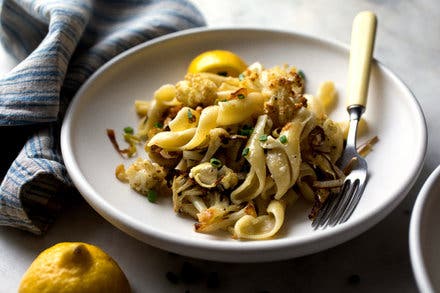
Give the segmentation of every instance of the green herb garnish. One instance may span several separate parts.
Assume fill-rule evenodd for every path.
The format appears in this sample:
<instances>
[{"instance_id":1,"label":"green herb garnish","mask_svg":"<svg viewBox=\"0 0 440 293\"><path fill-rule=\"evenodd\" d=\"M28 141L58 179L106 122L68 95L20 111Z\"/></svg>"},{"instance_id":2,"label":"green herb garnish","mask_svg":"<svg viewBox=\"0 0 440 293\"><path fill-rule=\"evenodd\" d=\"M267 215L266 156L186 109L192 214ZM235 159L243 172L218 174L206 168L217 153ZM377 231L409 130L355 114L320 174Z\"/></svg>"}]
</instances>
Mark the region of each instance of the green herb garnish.
<instances>
[{"instance_id":1,"label":"green herb garnish","mask_svg":"<svg viewBox=\"0 0 440 293\"><path fill-rule=\"evenodd\" d=\"M215 103L217 105L221 102L228 102L228 100L226 99L222 99L220 100L216 100Z\"/></svg>"},{"instance_id":2,"label":"green herb garnish","mask_svg":"<svg viewBox=\"0 0 440 293\"><path fill-rule=\"evenodd\" d=\"M156 191L152 190L148 190L147 194L147 198L149 202L154 203L155 203L157 199L157 195Z\"/></svg>"},{"instance_id":3,"label":"green herb garnish","mask_svg":"<svg viewBox=\"0 0 440 293\"><path fill-rule=\"evenodd\" d=\"M191 110L192 109L188 109L187 116L190 123L191 123L195 122L195 118Z\"/></svg>"},{"instance_id":4,"label":"green herb garnish","mask_svg":"<svg viewBox=\"0 0 440 293\"><path fill-rule=\"evenodd\" d=\"M287 143L287 137L284 135L283 135L279 137L280 142L284 144Z\"/></svg>"},{"instance_id":5,"label":"green herb garnish","mask_svg":"<svg viewBox=\"0 0 440 293\"><path fill-rule=\"evenodd\" d=\"M306 78L304 73L301 69L300 71L299 69L298 74L304 81L305 79Z\"/></svg>"},{"instance_id":6,"label":"green herb garnish","mask_svg":"<svg viewBox=\"0 0 440 293\"><path fill-rule=\"evenodd\" d=\"M243 94L238 94L237 97L239 99L244 99L245 97L245 95Z\"/></svg>"},{"instance_id":7,"label":"green herb garnish","mask_svg":"<svg viewBox=\"0 0 440 293\"><path fill-rule=\"evenodd\" d=\"M155 122L154 125L154 127L159 128L163 128L163 124L160 122Z\"/></svg>"},{"instance_id":8,"label":"green herb garnish","mask_svg":"<svg viewBox=\"0 0 440 293\"><path fill-rule=\"evenodd\" d=\"M242 156L244 156L244 157L248 155L249 153L249 148L247 147L245 148L244 148L242 152Z\"/></svg>"},{"instance_id":9,"label":"green herb garnish","mask_svg":"<svg viewBox=\"0 0 440 293\"><path fill-rule=\"evenodd\" d=\"M132 127L128 126L123 129L124 131L124 133L131 134L135 133L134 132L134 129Z\"/></svg>"},{"instance_id":10,"label":"green herb garnish","mask_svg":"<svg viewBox=\"0 0 440 293\"><path fill-rule=\"evenodd\" d=\"M253 128L251 126L245 125L239 130L239 134L245 136L250 136L252 134L253 130Z\"/></svg>"},{"instance_id":11,"label":"green herb garnish","mask_svg":"<svg viewBox=\"0 0 440 293\"><path fill-rule=\"evenodd\" d=\"M210 159L210 163L213 167L218 168L220 168L222 166L222 162L218 159L216 158L212 158Z\"/></svg>"},{"instance_id":12,"label":"green herb garnish","mask_svg":"<svg viewBox=\"0 0 440 293\"><path fill-rule=\"evenodd\" d=\"M267 134L264 134L259 137L259 141L265 142L266 140L267 142L268 136Z\"/></svg>"}]
</instances>

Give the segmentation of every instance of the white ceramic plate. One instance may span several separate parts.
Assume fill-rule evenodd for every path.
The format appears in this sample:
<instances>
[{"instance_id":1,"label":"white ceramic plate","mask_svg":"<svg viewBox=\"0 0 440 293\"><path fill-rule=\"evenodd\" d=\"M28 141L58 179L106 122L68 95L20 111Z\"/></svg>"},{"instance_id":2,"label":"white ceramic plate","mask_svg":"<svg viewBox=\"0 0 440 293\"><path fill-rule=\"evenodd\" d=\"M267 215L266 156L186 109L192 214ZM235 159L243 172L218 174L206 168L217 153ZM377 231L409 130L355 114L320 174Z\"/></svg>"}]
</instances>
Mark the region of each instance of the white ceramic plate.
<instances>
[{"instance_id":1,"label":"white ceramic plate","mask_svg":"<svg viewBox=\"0 0 440 293\"><path fill-rule=\"evenodd\" d=\"M340 99L344 98L349 55L347 47L338 43L300 34L282 31L251 29L205 29L187 31L159 38L141 45L120 55L98 70L78 92L68 111L63 124L61 139L63 156L69 173L78 189L93 208L114 225L129 234L154 246L188 256L213 260L239 262L253 262L284 259L312 253L337 245L363 232L384 218L403 198L416 179L424 159L426 144L426 127L423 115L417 102L406 86L388 69L377 62L373 63L369 99L365 116L370 129L366 137L377 135L380 140L368 156L370 178L362 200L349 222L330 229L313 231L307 216L311 207L301 201L288 210L287 221L276 239L261 241L238 241L229 238L195 233L193 227L194 220L178 216L174 213L169 199L160 199L157 204L152 204L114 177L115 166L121 163L128 164L114 150L106 135L106 128L113 128L121 133L123 127L138 125L133 103L135 99L149 99L157 88L166 83L174 83L183 78L190 60L203 51L213 49L227 49L235 52L249 63L259 61L268 67L288 63L304 71L307 79L307 92L315 93L320 83L327 80L333 80L338 90ZM348 119L342 100L331 117L337 120Z\"/></svg>"},{"instance_id":2,"label":"white ceramic plate","mask_svg":"<svg viewBox=\"0 0 440 293\"><path fill-rule=\"evenodd\" d=\"M415 278L418 286L421 292L440 292L440 254L438 253L440 246L440 230L439 226L440 220L440 166L438 166L426 181L418 195L411 217L409 238L411 262Z\"/></svg>"}]
</instances>

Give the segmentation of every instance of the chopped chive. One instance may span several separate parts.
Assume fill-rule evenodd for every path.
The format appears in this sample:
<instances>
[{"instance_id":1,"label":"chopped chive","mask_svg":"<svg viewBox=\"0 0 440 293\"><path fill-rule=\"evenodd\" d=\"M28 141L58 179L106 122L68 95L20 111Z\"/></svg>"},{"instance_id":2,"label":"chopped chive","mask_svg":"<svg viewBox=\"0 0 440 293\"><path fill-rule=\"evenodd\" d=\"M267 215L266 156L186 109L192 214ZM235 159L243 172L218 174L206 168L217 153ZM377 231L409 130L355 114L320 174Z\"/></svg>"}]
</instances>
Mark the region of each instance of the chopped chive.
<instances>
[{"instance_id":1,"label":"chopped chive","mask_svg":"<svg viewBox=\"0 0 440 293\"><path fill-rule=\"evenodd\" d=\"M239 134L245 136L249 136L251 135L253 130L251 129L240 129Z\"/></svg>"},{"instance_id":2,"label":"chopped chive","mask_svg":"<svg viewBox=\"0 0 440 293\"><path fill-rule=\"evenodd\" d=\"M222 162L218 159L216 158L212 158L210 159L210 163L213 167L218 168L220 168L222 166Z\"/></svg>"},{"instance_id":3,"label":"chopped chive","mask_svg":"<svg viewBox=\"0 0 440 293\"><path fill-rule=\"evenodd\" d=\"M158 128L162 128L163 126L164 125L160 122L155 122L154 125L154 127Z\"/></svg>"},{"instance_id":4,"label":"chopped chive","mask_svg":"<svg viewBox=\"0 0 440 293\"><path fill-rule=\"evenodd\" d=\"M242 73L238 76L239 80L240 81L244 80L245 77L243 73Z\"/></svg>"},{"instance_id":5,"label":"chopped chive","mask_svg":"<svg viewBox=\"0 0 440 293\"><path fill-rule=\"evenodd\" d=\"M195 118L190 109L188 109L187 116L190 123L191 123L195 122Z\"/></svg>"},{"instance_id":6,"label":"chopped chive","mask_svg":"<svg viewBox=\"0 0 440 293\"><path fill-rule=\"evenodd\" d=\"M157 199L157 195L156 191L152 190L148 190L147 194L147 198L149 202L154 203L155 203Z\"/></svg>"},{"instance_id":7,"label":"chopped chive","mask_svg":"<svg viewBox=\"0 0 440 293\"><path fill-rule=\"evenodd\" d=\"M244 156L244 157L248 155L249 153L249 148L247 147L245 148L244 148L242 152L242 156Z\"/></svg>"},{"instance_id":8,"label":"chopped chive","mask_svg":"<svg viewBox=\"0 0 440 293\"><path fill-rule=\"evenodd\" d=\"M217 104L221 102L228 102L228 100L226 99L220 99L222 100L217 100L216 102Z\"/></svg>"},{"instance_id":9,"label":"chopped chive","mask_svg":"<svg viewBox=\"0 0 440 293\"><path fill-rule=\"evenodd\" d=\"M280 142L284 144L287 143L287 137L284 135L283 135L279 137Z\"/></svg>"},{"instance_id":10,"label":"chopped chive","mask_svg":"<svg viewBox=\"0 0 440 293\"><path fill-rule=\"evenodd\" d=\"M224 76L226 77L228 75L226 71L220 71L222 72L217 72L217 75Z\"/></svg>"},{"instance_id":11,"label":"chopped chive","mask_svg":"<svg viewBox=\"0 0 440 293\"><path fill-rule=\"evenodd\" d=\"M237 97L239 99L244 99L245 97L246 96L242 94L238 94Z\"/></svg>"},{"instance_id":12,"label":"chopped chive","mask_svg":"<svg viewBox=\"0 0 440 293\"><path fill-rule=\"evenodd\" d=\"M124 131L124 133L131 134L135 133L134 132L134 129L132 127L128 126L123 129Z\"/></svg>"},{"instance_id":13,"label":"chopped chive","mask_svg":"<svg viewBox=\"0 0 440 293\"><path fill-rule=\"evenodd\" d=\"M252 134L253 130L253 128L251 126L245 125L239 130L239 134L245 136L250 136Z\"/></svg>"},{"instance_id":14,"label":"chopped chive","mask_svg":"<svg viewBox=\"0 0 440 293\"><path fill-rule=\"evenodd\" d=\"M300 71L299 69L298 74L301 78L305 80L305 78L306 78L304 73L301 69Z\"/></svg>"},{"instance_id":15,"label":"chopped chive","mask_svg":"<svg viewBox=\"0 0 440 293\"><path fill-rule=\"evenodd\" d=\"M267 134L264 134L259 137L259 141L265 142L266 140L267 142L268 136Z\"/></svg>"}]
</instances>

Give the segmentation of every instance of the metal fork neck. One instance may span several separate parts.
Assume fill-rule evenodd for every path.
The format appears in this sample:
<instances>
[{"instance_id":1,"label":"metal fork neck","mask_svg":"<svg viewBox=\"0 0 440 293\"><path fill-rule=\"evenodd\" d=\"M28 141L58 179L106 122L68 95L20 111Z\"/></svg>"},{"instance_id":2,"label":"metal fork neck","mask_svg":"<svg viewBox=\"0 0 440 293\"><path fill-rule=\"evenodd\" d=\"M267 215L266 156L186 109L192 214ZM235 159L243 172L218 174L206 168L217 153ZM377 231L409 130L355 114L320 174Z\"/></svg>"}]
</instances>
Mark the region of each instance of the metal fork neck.
<instances>
[{"instance_id":1,"label":"metal fork neck","mask_svg":"<svg viewBox=\"0 0 440 293\"><path fill-rule=\"evenodd\" d=\"M347 107L347 110L350 116L350 120L351 120L355 119L360 120L360 118L365 111L365 107L361 105L355 104L356 105L351 105Z\"/></svg>"},{"instance_id":2,"label":"metal fork neck","mask_svg":"<svg viewBox=\"0 0 440 293\"><path fill-rule=\"evenodd\" d=\"M352 105L346 108L349 114L350 118L350 123L349 130L347 138L347 147L350 148L356 148L356 137L358 124L361 117L365 110L365 107L361 105Z\"/></svg>"}]
</instances>

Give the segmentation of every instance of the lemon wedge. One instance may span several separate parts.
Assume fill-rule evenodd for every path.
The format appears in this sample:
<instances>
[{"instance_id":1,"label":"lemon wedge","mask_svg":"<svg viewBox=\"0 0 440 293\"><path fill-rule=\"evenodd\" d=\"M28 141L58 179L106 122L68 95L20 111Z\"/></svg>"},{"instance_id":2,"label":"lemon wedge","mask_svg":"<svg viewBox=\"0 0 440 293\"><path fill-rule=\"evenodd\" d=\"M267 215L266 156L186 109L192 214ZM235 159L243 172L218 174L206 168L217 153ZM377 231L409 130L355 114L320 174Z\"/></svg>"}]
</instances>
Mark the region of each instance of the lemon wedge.
<instances>
[{"instance_id":1,"label":"lemon wedge","mask_svg":"<svg viewBox=\"0 0 440 293\"><path fill-rule=\"evenodd\" d=\"M247 65L239 56L232 52L225 50L210 50L202 53L194 58L191 62L188 68L188 73L194 73L207 72L227 76L237 77L241 73L247 68Z\"/></svg>"}]
</instances>

